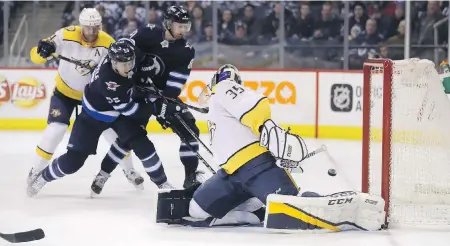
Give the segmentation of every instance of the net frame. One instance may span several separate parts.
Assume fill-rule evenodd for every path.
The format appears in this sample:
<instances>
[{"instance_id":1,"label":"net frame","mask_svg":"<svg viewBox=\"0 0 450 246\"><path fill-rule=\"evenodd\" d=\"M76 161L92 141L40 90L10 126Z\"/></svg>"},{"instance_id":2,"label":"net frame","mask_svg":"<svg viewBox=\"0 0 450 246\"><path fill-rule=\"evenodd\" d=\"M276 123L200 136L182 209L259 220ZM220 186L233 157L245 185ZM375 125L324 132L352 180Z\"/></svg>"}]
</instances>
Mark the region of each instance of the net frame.
<instances>
[{"instance_id":1,"label":"net frame","mask_svg":"<svg viewBox=\"0 0 450 246\"><path fill-rule=\"evenodd\" d=\"M380 195L384 198L386 215L384 227L418 227L430 229L443 228L450 229L450 164L450 132L447 127L450 126L450 99L445 95L441 80L435 68L435 64L428 60L413 59L394 61L387 59L372 59L365 62L363 68L364 75L363 86L363 131L362 154L362 191L376 195Z\"/></svg>"},{"instance_id":2,"label":"net frame","mask_svg":"<svg viewBox=\"0 0 450 246\"><path fill-rule=\"evenodd\" d=\"M369 182L370 142L370 136L371 94L371 71L372 67L383 67L383 98L382 143L382 147L381 188L381 195L385 202L385 210L386 214L385 223L387 227L387 220L389 216L390 193L389 189L390 179L390 167L391 153L390 149L391 145L391 129L392 117L391 113L392 99L392 79L393 61L389 59L370 59L364 62L363 69L363 123L362 146L362 192L369 193Z\"/></svg>"}]
</instances>

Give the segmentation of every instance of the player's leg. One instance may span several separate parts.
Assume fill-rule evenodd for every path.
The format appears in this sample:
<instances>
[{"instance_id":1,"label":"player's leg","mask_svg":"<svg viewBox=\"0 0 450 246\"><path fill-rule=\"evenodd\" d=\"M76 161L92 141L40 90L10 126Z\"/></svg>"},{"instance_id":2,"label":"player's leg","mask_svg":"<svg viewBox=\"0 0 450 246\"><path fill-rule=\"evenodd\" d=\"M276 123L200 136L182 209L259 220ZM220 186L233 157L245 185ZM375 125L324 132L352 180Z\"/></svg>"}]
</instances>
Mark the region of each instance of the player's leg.
<instances>
[{"instance_id":1,"label":"player's leg","mask_svg":"<svg viewBox=\"0 0 450 246\"><path fill-rule=\"evenodd\" d=\"M79 102L63 95L55 89L54 93L51 98L48 116L48 124L42 135L40 140L36 148L36 155L33 161L31 169L28 176L27 182L28 184L37 177L35 176L46 167L51 159L55 150L63 138L66 131L69 125L69 121L73 111Z\"/></svg>"},{"instance_id":2,"label":"player's leg","mask_svg":"<svg viewBox=\"0 0 450 246\"><path fill-rule=\"evenodd\" d=\"M182 136L178 136L182 139L184 139L193 147L194 151L191 150L182 140L180 144L179 152L181 161L184 166L185 172L185 178L183 186L185 188L194 185L198 183L197 178L197 170L199 162L195 152L199 151L199 143L186 129L178 120L176 117L172 116L171 123L171 128L175 128ZM190 128L196 135L198 138L199 134L199 130L195 123L195 119L191 112L185 109L180 114L181 118L185 121Z\"/></svg>"},{"instance_id":3,"label":"player's leg","mask_svg":"<svg viewBox=\"0 0 450 246\"><path fill-rule=\"evenodd\" d=\"M147 134L145 127L147 125L139 125L137 122L126 117L121 116L113 123L112 127L118 135L121 142L131 147L135 154L142 162L146 172L152 181L160 188L174 188L168 181L161 161L152 142L148 139Z\"/></svg>"},{"instance_id":4,"label":"player's leg","mask_svg":"<svg viewBox=\"0 0 450 246\"><path fill-rule=\"evenodd\" d=\"M103 159L101 166L101 170L98 174L110 174L115 168L118 163L121 167L128 181L136 187L136 189L141 190L143 189L143 184L144 180L140 174L135 170L133 166L131 154L130 149L125 146L120 147L117 134L115 133L113 129L108 129L102 134L105 138L111 145L110 149Z\"/></svg>"},{"instance_id":5,"label":"player's leg","mask_svg":"<svg viewBox=\"0 0 450 246\"><path fill-rule=\"evenodd\" d=\"M269 194L278 194L296 196L298 193L298 187L290 174L286 170L281 168L276 165L274 157L268 152L253 159L236 171L236 175L244 187L244 189L265 204Z\"/></svg>"},{"instance_id":6,"label":"player's leg","mask_svg":"<svg viewBox=\"0 0 450 246\"><path fill-rule=\"evenodd\" d=\"M92 118L83 111L82 111L75 121L70 137L66 153L55 159L43 170L36 177L30 184L27 189L28 196L35 196L42 188L45 184L64 177L64 176L72 174L78 171L83 165L88 156L96 153L97 146L99 137L105 129L110 128L108 123L98 121Z\"/></svg>"},{"instance_id":7,"label":"player's leg","mask_svg":"<svg viewBox=\"0 0 450 246\"><path fill-rule=\"evenodd\" d=\"M262 217L259 217L253 212L259 209L258 205L255 206L254 200L251 199L251 195L243 190L241 184L235 181L234 177L227 174L221 169L219 171L199 187L195 192L189 206L189 215L195 219L191 222L185 220L185 224L196 226L233 225L254 224L258 224L262 222ZM241 204L247 204L248 210L242 208L245 208ZM253 206L254 210L249 207Z\"/></svg>"}]
</instances>

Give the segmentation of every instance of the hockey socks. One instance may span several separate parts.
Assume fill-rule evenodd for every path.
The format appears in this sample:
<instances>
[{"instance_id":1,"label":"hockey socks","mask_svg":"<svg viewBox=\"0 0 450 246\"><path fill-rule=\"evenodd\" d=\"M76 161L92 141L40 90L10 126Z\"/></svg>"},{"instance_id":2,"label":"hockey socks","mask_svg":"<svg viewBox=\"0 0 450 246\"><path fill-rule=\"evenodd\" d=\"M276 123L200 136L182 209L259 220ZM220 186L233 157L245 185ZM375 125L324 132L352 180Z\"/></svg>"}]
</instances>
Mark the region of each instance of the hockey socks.
<instances>
[{"instance_id":1,"label":"hockey socks","mask_svg":"<svg viewBox=\"0 0 450 246\"><path fill-rule=\"evenodd\" d=\"M111 145L110 149L107 154L102 161L101 166L101 170L109 174L115 169L120 162L124 161L124 159L130 152L131 151L120 147L116 141Z\"/></svg>"},{"instance_id":2,"label":"hockey socks","mask_svg":"<svg viewBox=\"0 0 450 246\"><path fill-rule=\"evenodd\" d=\"M199 142L195 141L191 141L193 142L189 142L189 143L193 149L192 151L189 147L189 146L182 142L181 142L179 150L180 155L180 159L185 168L185 177L187 177L191 175L196 171L198 167L199 161L195 153L199 151Z\"/></svg>"},{"instance_id":3,"label":"hockey socks","mask_svg":"<svg viewBox=\"0 0 450 246\"><path fill-rule=\"evenodd\" d=\"M43 171L42 175L45 181L50 182L76 172L83 166L85 161L89 155L78 152L79 151L68 150L65 154L53 160L51 164L46 167Z\"/></svg>"},{"instance_id":4,"label":"hockey socks","mask_svg":"<svg viewBox=\"0 0 450 246\"><path fill-rule=\"evenodd\" d=\"M152 181L158 186L162 184L167 181L167 178L161 161L152 142L145 136L141 136L131 141L130 143L133 148L133 150L136 155L142 162L146 172Z\"/></svg>"},{"instance_id":5,"label":"hockey socks","mask_svg":"<svg viewBox=\"0 0 450 246\"><path fill-rule=\"evenodd\" d=\"M48 125L43 134L39 143L36 148L36 153L37 155L33 163L34 172L39 172L45 168L48 164L52 157L54 152L59 144L63 138L68 126L65 124L53 122Z\"/></svg>"}]
</instances>

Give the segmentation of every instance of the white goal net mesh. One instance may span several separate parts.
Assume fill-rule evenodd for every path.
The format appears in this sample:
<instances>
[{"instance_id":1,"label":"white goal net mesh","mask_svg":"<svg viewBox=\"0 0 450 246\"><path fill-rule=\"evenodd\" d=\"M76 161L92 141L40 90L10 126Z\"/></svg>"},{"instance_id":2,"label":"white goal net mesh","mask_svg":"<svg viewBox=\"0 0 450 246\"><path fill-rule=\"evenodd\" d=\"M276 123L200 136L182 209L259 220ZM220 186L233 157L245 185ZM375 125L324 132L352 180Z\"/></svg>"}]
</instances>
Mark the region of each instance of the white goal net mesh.
<instances>
[{"instance_id":1,"label":"white goal net mesh","mask_svg":"<svg viewBox=\"0 0 450 246\"><path fill-rule=\"evenodd\" d=\"M381 194L383 176L388 183L386 192L390 197L388 204L389 213L388 218L389 224L429 225L433 224L450 225L450 102L445 93L439 76L432 61L413 59L392 62L392 75L387 80L383 75L385 71L382 63L378 64L365 64L370 66L370 122L369 131L370 135L368 168L369 172L369 193L376 194ZM382 144L383 122L390 114L391 118L391 142L388 149L383 152ZM391 83L391 107L383 107L383 96L383 87ZM389 169L382 172L383 155L389 155Z\"/></svg>"}]
</instances>

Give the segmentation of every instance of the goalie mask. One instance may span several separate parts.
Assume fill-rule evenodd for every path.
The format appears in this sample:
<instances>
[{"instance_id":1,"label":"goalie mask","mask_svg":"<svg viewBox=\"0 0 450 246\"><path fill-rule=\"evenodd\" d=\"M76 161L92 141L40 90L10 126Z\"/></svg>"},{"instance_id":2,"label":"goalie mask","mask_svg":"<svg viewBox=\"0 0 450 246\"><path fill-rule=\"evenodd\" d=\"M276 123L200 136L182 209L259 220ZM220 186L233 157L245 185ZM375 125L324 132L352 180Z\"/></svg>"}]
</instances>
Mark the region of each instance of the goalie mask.
<instances>
[{"instance_id":1,"label":"goalie mask","mask_svg":"<svg viewBox=\"0 0 450 246\"><path fill-rule=\"evenodd\" d=\"M211 81L202 91L200 94L199 99L199 105L202 107L208 107L209 101L210 98L213 93L213 89L216 85L222 81L226 80L230 80L233 81L238 84L242 84L242 80L240 76L239 71L234 65L230 64L226 64L222 66L215 72Z\"/></svg>"}]
</instances>

